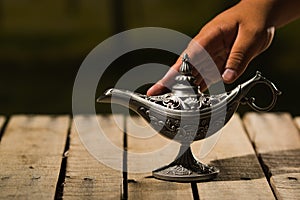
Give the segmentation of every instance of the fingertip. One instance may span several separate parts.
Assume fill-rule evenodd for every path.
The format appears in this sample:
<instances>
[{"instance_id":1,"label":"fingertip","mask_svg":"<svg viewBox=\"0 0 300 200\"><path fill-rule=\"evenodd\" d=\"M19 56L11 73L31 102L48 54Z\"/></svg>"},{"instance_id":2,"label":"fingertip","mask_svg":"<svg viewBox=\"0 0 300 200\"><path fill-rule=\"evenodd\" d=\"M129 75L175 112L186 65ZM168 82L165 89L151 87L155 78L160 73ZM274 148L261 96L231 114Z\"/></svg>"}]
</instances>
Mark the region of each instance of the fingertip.
<instances>
[{"instance_id":1,"label":"fingertip","mask_svg":"<svg viewBox=\"0 0 300 200\"><path fill-rule=\"evenodd\" d=\"M222 75L223 81L226 83L231 83L237 79L238 75L237 71L233 69L228 68L226 69L225 70Z\"/></svg>"},{"instance_id":2,"label":"fingertip","mask_svg":"<svg viewBox=\"0 0 300 200\"><path fill-rule=\"evenodd\" d=\"M155 85L154 85L148 89L146 95L149 96L153 96L153 95L155 92Z\"/></svg>"},{"instance_id":3,"label":"fingertip","mask_svg":"<svg viewBox=\"0 0 300 200\"><path fill-rule=\"evenodd\" d=\"M168 90L165 86L159 83L154 84L152 87L149 88L147 92L147 96L153 96L161 94L167 92Z\"/></svg>"}]
</instances>

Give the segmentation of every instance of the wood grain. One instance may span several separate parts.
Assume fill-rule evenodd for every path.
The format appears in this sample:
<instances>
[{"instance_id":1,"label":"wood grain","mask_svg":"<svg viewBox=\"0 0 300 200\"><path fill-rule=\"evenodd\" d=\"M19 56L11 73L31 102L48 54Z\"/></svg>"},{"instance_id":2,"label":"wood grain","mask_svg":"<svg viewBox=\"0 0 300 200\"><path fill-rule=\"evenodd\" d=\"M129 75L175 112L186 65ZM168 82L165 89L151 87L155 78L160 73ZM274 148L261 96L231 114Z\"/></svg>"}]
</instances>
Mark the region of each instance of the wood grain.
<instances>
[{"instance_id":1,"label":"wood grain","mask_svg":"<svg viewBox=\"0 0 300 200\"><path fill-rule=\"evenodd\" d=\"M70 136L70 149L68 153L65 184L64 185L63 199L120 199L122 188L122 169L116 170L111 168L100 162L88 152L86 148L83 145L82 141L79 136L75 126L73 123ZM124 125L122 116L99 116L98 120L103 131L112 143L122 149L123 149L123 132L120 128ZM85 138L85 134L93 132L99 128L90 124L90 116L79 116L81 122L86 128L81 129L80 136ZM115 155L108 149L98 153L104 155L107 159L118 160L122 159L122 155ZM106 141L96 141L97 145L106 145Z\"/></svg>"},{"instance_id":2,"label":"wood grain","mask_svg":"<svg viewBox=\"0 0 300 200\"><path fill-rule=\"evenodd\" d=\"M261 158L267 172L270 178L270 182L278 199L300 199L300 158L300 140L299 133L291 116L286 113L280 113L276 114L272 113L259 114L255 113L250 113L245 116L244 121L250 138L254 144L257 152Z\"/></svg>"},{"instance_id":3,"label":"wood grain","mask_svg":"<svg viewBox=\"0 0 300 200\"><path fill-rule=\"evenodd\" d=\"M261 168L251 144L243 127L242 121L238 115L234 115L233 117L222 130L219 140L217 135L211 136L217 138L209 138L203 141L194 143L193 148L194 154L198 156L202 145L209 151L208 146L205 146L205 142L211 141L218 139L217 143L214 147L204 159L202 159L205 163L213 165L220 169L220 174L214 181L198 183L198 187L200 199L274 199L274 196ZM206 149L202 149L203 155Z\"/></svg>"},{"instance_id":4,"label":"wood grain","mask_svg":"<svg viewBox=\"0 0 300 200\"><path fill-rule=\"evenodd\" d=\"M288 114L263 114L251 113L244 116L244 125L236 114L223 129L220 138L214 137L194 143L192 147L194 154L200 158L203 162L212 164L222 170L215 181L197 183L200 199L275 199L263 172L251 143L252 142L270 179L270 183L273 189L277 199L300 199L300 138L299 134L300 117L294 119ZM99 146L105 146L108 142L121 151L116 153L108 149L103 148L92 156L82 144L82 138L97 130L97 126L90 126L90 116L81 116L84 126L79 135L73 123L71 131L69 151L63 155L67 158L67 163L64 186L62 199L121 199L123 186L122 168L124 168L123 157L123 128L126 127L127 135L128 162L126 167L131 171L128 175L128 199L193 199L191 184L186 184L156 180L151 175L151 171L174 160L180 146L163 137L155 132L139 117L127 118L125 125L123 116L107 116L101 115L97 119L107 140L97 141L91 152ZM54 199L64 150L66 144L70 120L68 116L32 116L18 115L11 118L2 137L0 145L0 199ZM101 155L105 162L109 161L120 169L113 169L97 160ZM215 138L218 142L211 151L208 144L210 141L213 145ZM5 118L0 116L0 130ZM134 160L131 153L142 156ZM158 152L155 157L151 157L152 152ZM98 137L89 137L90 142ZM245 126L249 136L245 132L243 126ZM139 173L135 173L134 169L139 169ZM209 154L203 158L199 155Z\"/></svg>"},{"instance_id":5,"label":"wood grain","mask_svg":"<svg viewBox=\"0 0 300 200\"><path fill-rule=\"evenodd\" d=\"M69 118L66 116L53 117L49 116L27 116L22 115L18 116L13 116L10 120L1 141L0 150L0 199L54 199L58 179L69 126Z\"/></svg>"},{"instance_id":6,"label":"wood grain","mask_svg":"<svg viewBox=\"0 0 300 200\"><path fill-rule=\"evenodd\" d=\"M154 199L168 199L172 200L177 199L193 199L193 196L190 184L186 184L171 182L167 182L154 179L151 171L164 165L169 164L176 156L179 149L179 145L175 143L172 143L167 139L161 136L154 131L146 124L142 118L137 117L127 118L128 147L128 154L133 153L137 153L140 155L145 154L140 159L130 159L129 155L128 168L134 172L133 168L137 168L145 172L137 173L129 173L128 176L129 183L128 184L128 199L143 199L147 200ZM157 151L159 156L153 157L151 153Z\"/></svg>"}]
</instances>

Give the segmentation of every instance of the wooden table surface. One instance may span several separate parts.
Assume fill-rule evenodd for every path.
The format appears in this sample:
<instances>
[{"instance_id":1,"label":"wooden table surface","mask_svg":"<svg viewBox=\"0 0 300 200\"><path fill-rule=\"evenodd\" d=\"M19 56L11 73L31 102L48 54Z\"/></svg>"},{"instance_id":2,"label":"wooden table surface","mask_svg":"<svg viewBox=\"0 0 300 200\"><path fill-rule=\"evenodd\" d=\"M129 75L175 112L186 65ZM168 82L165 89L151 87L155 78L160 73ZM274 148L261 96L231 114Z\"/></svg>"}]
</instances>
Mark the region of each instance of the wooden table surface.
<instances>
[{"instance_id":1,"label":"wooden table surface","mask_svg":"<svg viewBox=\"0 0 300 200\"><path fill-rule=\"evenodd\" d=\"M81 142L75 127L70 116L26 115L15 115L8 118L0 117L0 199L113 199L206 199L300 199L300 117L293 118L289 113L248 113L242 119L236 114L223 129L216 145L201 161L212 164L220 169L220 175L213 181L194 183L179 183L156 180L151 176L151 172L139 173L128 173L113 169L98 161L89 154ZM97 118L101 123L102 128L108 130L110 140L121 149L125 147L130 152L155 151L159 145L170 142L158 134L154 134L151 128L143 129L141 135L151 133L152 137L146 138L140 138L125 134L118 126L124 126L128 134L136 128L132 123L144 123L141 118L135 117L129 119L124 116L116 116L119 125L113 120L111 115L101 115ZM128 167L136 164L142 168L150 164L145 162L132 163L128 162ZM192 149L199 149L203 144L203 140L192 144ZM104 151L113 161L115 155ZM93 127L87 126L86 131L92 131ZM88 116L82 116L83 120L89 121ZM154 164L163 158L153 159Z\"/></svg>"}]
</instances>

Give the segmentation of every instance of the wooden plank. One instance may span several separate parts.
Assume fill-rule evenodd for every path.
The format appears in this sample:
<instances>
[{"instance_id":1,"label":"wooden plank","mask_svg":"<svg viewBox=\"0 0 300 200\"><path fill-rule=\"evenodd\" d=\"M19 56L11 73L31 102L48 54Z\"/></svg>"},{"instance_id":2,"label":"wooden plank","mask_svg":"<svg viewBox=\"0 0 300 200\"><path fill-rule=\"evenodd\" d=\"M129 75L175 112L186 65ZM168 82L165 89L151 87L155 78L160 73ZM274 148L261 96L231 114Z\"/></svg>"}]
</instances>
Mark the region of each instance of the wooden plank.
<instances>
[{"instance_id":1,"label":"wooden plank","mask_svg":"<svg viewBox=\"0 0 300 200\"><path fill-rule=\"evenodd\" d=\"M145 172L139 173L129 173L128 176L129 183L128 184L128 199L143 199L147 200L154 199L168 199L172 200L177 199L193 199L193 196L190 184L186 184L171 182L160 181L153 178L151 170L162 166L168 164L174 159L179 149L179 145L174 143L170 144L170 141L156 133L153 129L149 127L143 119L139 117L134 117L130 118L127 118L128 149L128 154L133 153L137 153L144 158L131 160L129 154L128 167L129 170L134 171L133 167ZM159 157L151 158L151 153L155 151L160 151ZM168 151L163 151L165 146L166 145L171 145ZM169 157L171 149L173 151L174 157Z\"/></svg>"},{"instance_id":2,"label":"wooden plank","mask_svg":"<svg viewBox=\"0 0 300 200\"><path fill-rule=\"evenodd\" d=\"M232 119L226 125L222 130L221 135L213 149L202 161L208 164L214 165L220 169L220 173L214 181L197 183L200 199L273 199L275 198L261 168L252 146L246 134L241 120L238 115L234 115ZM196 156L204 142L208 142L204 140L204 141L193 143L193 151ZM209 140L214 140L214 138L209 138ZM217 135L211 136L216 137Z\"/></svg>"},{"instance_id":3,"label":"wooden plank","mask_svg":"<svg viewBox=\"0 0 300 200\"><path fill-rule=\"evenodd\" d=\"M295 121L296 125L300 131L300 117L296 117L294 121Z\"/></svg>"},{"instance_id":4,"label":"wooden plank","mask_svg":"<svg viewBox=\"0 0 300 200\"><path fill-rule=\"evenodd\" d=\"M0 130L1 130L3 125L5 121L5 117L4 116L0 116Z\"/></svg>"},{"instance_id":5,"label":"wooden plank","mask_svg":"<svg viewBox=\"0 0 300 200\"><path fill-rule=\"evenodd\" d=\"M83 145L80 139L74 124L73 123L70 136L70 146L68 154L66 173L66 177L64 186L63 199L120 199L121 195L122 179L122 171L112 169L104 164L99 162L96 158L91 155ZM110 141L123 150L123 131L119 128L114 119L115 118L120 127L124 126L122 116L99 116L98 119L101 127L107 135ZM95 131L97 127L90 124L90 120L89 116L79 116L82 125L86 124L86 128L81 130L81 136L87 133ZM121 160L123 155L115 155L110 152L101 152L102 153L107 155L111 159ZM98 145L105 145L105 144L100 141Z\"/></svg>"},{"instance_id":6,"label":"wooden plank","mask_svg":"<svg viewBox=\"0 0 300 200\"><path fill-rule=\"evenodd\" d=\"M250 113L245 116L244 121L246 127L250 137L256 148L257 152L260 156L270 177L270 182L278 199L300 199L300 140L299 133L294 124L292 117L286 113L273 114L269 113L262 114Z\"/></svg>"},{"instance_id":7,"label":"wooden plank","mask_svg":"<svg viewBox=\"0 0 300 200\"><path fill-rule=\"evenodd\" d=\"M62 160L62 156L64 151L69 125L69 118L66 116L53 117L49 116L27 116L22 115L18 116L13 116L10 120L3 136L0 147L0 199L54 199Z\"/></svg>"}]
</instances>

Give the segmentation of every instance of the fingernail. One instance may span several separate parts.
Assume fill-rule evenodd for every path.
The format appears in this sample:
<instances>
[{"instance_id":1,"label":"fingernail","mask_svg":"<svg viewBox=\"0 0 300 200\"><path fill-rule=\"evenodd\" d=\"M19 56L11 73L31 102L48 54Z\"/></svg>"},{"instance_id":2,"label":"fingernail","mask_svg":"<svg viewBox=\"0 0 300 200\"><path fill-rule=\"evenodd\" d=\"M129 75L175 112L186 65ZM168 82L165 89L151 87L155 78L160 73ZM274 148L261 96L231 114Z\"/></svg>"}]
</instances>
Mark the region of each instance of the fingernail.
<instances>
[{"instance_id":1,"label":"fingernail","mask_svg":"<svg viewBox=\"0 0 300 200\"><path fill-rule=\"evenodd\" d=\"M234 81L237 76L237 75L236 71L235 71L231 69L226 69L223 74L222 77L225 82L230 82Z\"/></svg>"}]
</instances>

